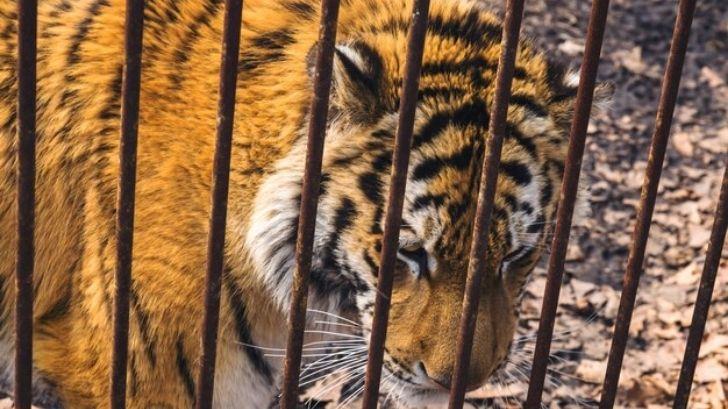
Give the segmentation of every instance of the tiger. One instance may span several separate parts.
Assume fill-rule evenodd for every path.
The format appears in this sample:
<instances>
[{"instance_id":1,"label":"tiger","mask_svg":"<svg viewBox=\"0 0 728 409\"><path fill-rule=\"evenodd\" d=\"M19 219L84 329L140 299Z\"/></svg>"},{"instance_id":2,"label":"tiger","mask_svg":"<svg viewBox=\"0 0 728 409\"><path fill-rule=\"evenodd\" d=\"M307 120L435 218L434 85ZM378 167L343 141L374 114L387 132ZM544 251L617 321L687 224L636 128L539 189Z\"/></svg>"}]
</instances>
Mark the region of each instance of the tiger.
<instances>
[{"instance_id":1,"label":"tiger","mask_svg":"<svg viewBox=\"0 0 728 409\"><path fill-rule=\"evenodd\" d=\"M33 361L35 396L51 395L64 408L109 408L114 295L116 194L119 171L120 102L123 77L124 0L42 0L38 1L37 146ZM131 408L187 408L195 405L205 281L207 241L224 4L223 0L149 0L145 1L127 380L127 405ZM283 361L265 351L282 351L286 342L302 184L321 6L316 0L245 0L239 57L219 328L213 398L215 408L265 409L278 396ZM428 19L384 357L382 397L396 389L400 406L419 408L446 400L453 376L457 333L502 38L502 18L475 0L431 0ZM352 385L362 384L373 314L385 214L413 0L342 0L339 11L309 290L307 337L329 333L358 346L348 354L359 359L347 372ZM466 370L468 391L482 386L507 358L516 327L521 290L540 257L556 210L579 76L537 49L533 41L522 37L518 46L487 254L470 365ZM6 390L12 387L14 280L16 245L17 1L0 0L0 372ZM597 105L609 98L610 85L599 84L594 95Z\"/></svg>"}]
</instances>

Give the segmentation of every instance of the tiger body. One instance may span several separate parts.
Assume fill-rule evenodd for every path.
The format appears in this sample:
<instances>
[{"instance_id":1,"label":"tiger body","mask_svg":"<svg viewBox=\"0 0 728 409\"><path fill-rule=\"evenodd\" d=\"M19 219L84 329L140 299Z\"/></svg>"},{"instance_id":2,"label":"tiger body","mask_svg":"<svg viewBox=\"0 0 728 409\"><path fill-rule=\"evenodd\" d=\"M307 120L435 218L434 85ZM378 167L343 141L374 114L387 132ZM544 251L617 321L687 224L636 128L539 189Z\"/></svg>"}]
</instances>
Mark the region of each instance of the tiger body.
<instances>
[{"instance_id":1,"label":"tiger body","mask_svg":"<svg viewBox=\"0 0 728 409\"><path fill-rule=\"evenodd\" d=\"M34 317L34 364L37 383L52 385L65 408L108 407L115 255L115 202L118 171L119 123L125 0L40 0L38 27L36 246ZM128 406L132 408L192 407L198 366L218 85L223 6L220 0L148 0L145 12L129 342ZM285 340L308 113L311 96L311 57L317 40L319 8L317 1L245 0L233 145L214 405L220 408L265 408L274 396L282 362L249 345L282 348ZM415 386L406 403L414 405L444 394L419 387L446 383L450 372L487 126L500 47L500 21L471 3L433 0L424 57L414 141L400 243L421 256L405 256L397 269L432 273L427 280L397 273L384 371ZM330 114L314 253L310 307L356 318L365 337L370 326L386 196L411 1L345 0L341 4ZM545 228L553 218L566 147L565 129L575 88L525 41L518 54L492 232L489 239L489 271L509 271L485 284L470 372L473 385L483 382L507 354L515 323L518 291L540 254ZM2 0L0 6L0 278L2 305L0 325L0 364L6 384L11 378L15 237L16 1Z\"/></svg>"}]
</instances>

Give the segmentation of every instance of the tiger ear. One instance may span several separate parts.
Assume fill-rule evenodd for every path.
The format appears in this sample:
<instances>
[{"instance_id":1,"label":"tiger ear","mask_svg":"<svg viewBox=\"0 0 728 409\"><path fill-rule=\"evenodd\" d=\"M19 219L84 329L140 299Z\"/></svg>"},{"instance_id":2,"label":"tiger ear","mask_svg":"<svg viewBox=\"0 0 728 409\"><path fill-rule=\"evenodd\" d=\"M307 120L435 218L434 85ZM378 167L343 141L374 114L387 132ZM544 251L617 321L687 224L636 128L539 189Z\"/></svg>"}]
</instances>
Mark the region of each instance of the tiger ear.
<instances>
[{"instance_id":1,"label":"tiger ear","mask_svg":"<svg viewBox=\"0 0 728 409\"><path fill-rule=\"evenodd\" d=\"M549 105L549 109L556 122L566 130L570 128L574 113L577 92L580 80L580 75L579 71L567 70L560 65L552 62L549 68L548 79L552 94ZM594 90L592 106L592 112L603 112L609 107L614 93L614 86L610 83L597 83Z\"/></svg>"},{"instance_id":2,"label":"tiger ear","mask_svg":"<svg viewBox=\"0 0 728 409\"><path fill-rule=\"evenodd\" d=\"M370 122L376 120L383 110L380 98L383 68L381 58L375 51L368 46L360 42L354 42L345 44L338 44L335 48L332 77L332 91L330 103L335 112L345 115L351 120L358 122ZM313 77L315 69L315 60L318 48L316 44L309 52L307 61L309 76Z\"/></svg>"}]
</instances>

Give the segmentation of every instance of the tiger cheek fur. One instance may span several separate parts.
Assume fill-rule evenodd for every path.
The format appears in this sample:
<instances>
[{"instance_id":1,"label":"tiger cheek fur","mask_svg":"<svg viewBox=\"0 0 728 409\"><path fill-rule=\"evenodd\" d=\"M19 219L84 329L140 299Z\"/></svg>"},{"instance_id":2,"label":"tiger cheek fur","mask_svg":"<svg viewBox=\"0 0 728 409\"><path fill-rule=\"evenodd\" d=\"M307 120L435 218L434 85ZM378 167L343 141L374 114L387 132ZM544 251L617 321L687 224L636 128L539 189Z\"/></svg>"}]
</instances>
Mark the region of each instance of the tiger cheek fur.
<instances>
[{"instance_id":1,"label":"tiger cheek fur","mask_svg":"<svg viewBox=\"0 0 728 409\"><path fill-rule=\"evenodd\" d=\"M48 387L67 408L108 408L115 251L114 228L125 0L40 0L38 30L38 157L34 340L35 386L39 395ZM186 408L194 404L203 300L207 237L223 7L222 0L146 0L130 320L128 403L129 408ZM312 57L316 52L319 0L246 0L244 5L220 326L214 405L219 408L262 409L276 395L282 360L268 357L257 347L282 348L285 342L311 91ZM415 406L440 399L451 375L476 204L500 44L501 21L472 1L433 0L424 57L385 358L385 374L404 384L402 400ZM364 340L370 333L403 68L411 0L343 0L341 9L312 266L310 309L356 318ZM469 377L472 388L485 380L506 356L514 330L520 290L537 260L555 211L566 146L566 134L577 83L524 40L518 53L491 232L488 239L488 262ZM12 372L12 312L15 241L15 99L16 0L0 0L0 215L0 385L8 385ZM606 100L609 87L599 86L595 102Z\"/></svg>"}]
</instances>

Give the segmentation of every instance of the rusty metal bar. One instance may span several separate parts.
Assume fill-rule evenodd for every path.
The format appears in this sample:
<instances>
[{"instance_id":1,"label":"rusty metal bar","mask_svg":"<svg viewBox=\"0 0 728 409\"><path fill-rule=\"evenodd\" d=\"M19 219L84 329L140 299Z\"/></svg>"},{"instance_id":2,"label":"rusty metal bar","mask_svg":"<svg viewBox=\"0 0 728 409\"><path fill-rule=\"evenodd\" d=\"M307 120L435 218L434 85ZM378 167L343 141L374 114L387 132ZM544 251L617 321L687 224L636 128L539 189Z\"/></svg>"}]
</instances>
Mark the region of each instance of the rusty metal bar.
<instances>
[{"instance_id":1,"label":"rusty metal bar","mask_svg":"<svg viewBox=\"0 0 728 409\"><path fill-rule=\"evenodd\" d=\"M322 0L322 7L313 83L313 94L308 128L306 162L301 197L301 203L296 246L296 264L288 324L288 334L283 385L280 403L281 409L295 409L298 403L298 385L308 297L308 292L318 198L320 186L323 151L327 121L338 15L341 0Z\"/></svg>"},{"instance_id":2,"label":"rusty metal bar","mask_svg":"<svg viewBox=\"0 0 728 409\"><path fill-rule=\"evenodd\" d=\"M112 409L124 409L126 404L126 393L129 316L129 295L131 280L135 195L137 138L138 132L140 84L144 1L140 0L126 0L125 55L122 88L121 123L119 152L120 158L120 170L117 187L116 252L115 291L113 317L113 332L114 336L112 356L110 402Z\"/></svg>"},{"instance_id":3,"label":"rusty metal bar","mask_svg":"<svg viewBox=\"0 0 728 409\"><path fill-rule=\"evenodd\" d=\"M224 250L232 140L237 84L237 69L239 54L243 0L226 0L222 41L217 122L216 142L213 167L211 199L211 213L208 237L207 258L207 270L205 282L205 305L201 337L202 353L200 370L198 374L196 394L196 409L212 409L220 303L221 279L224 262Z\"/></svg>"},{"instance_id":4,"label":"rusty metal bar","mask_svg":"<svg viewBox=\"0 0 728 409\"><path fill-rule=\"evenodd\" d=\"M489 127L489 134L483 166L469 260L462 315L458 334L456 359L449 400L449 409L462 409L464 402L464 398L467 381L467 371L469 364L477 316L482 281L486 269L488 253L487 239L490 226L500 162L502 144L505 133L508 107L524 6L524 0L507 0L501 47L501 53L498 65L494 100Z\"/></svg>"},{"instance_id":5,"label":"rusty metal bar","mask_svg":"<svg viewBox=\"0 0 728 409\"><path fill-rule=\"evenodd\" d=\"M717 273L728 225L728 165L724 172L720 194L715 213L715 217L695 305L683 361L673 405L673 409L685 409L688 403L693 379L699 355L701 343L710 306Z\"/></svg>"},{"instance_id":6,"label":"rusty metal bar","mask_svg":"<svg viewBox=\"0 0 728 409\"><path fill-rule=\"evenodd\" d=\"M17 252L15 282L16 289L15 310L15 383L14 390L15 408L27 409L31 407L32 393L33 278L34 258L35 196L35 182L36 166L35 162L36 140L36 52L37 24L37 0L18 0L18 9L17 113Z\"/></svg>"},{"instance_id":7,"label":"rusty metal bar","mask_svg":"<svg viewBox=\"0 0 728 409\"><path fill-rule=\"evenodd\" d=\"M395 265L399 248L399 235L413 133L421 67L428 21L430 0L415 0L412 11L412 23L409 29L404 81L400 97L400 106L397 131L394 142L393 161L382 242L381 260L378 272L377 291L369 347L362 408L367 409L377 408L382 367Z\"/></svg>"},{"instance_id":8,"label":"rusty metal bar","mask_svg":"<svg viewBox=\"0 0 728 409\"><path fill-rule=\"evenodd\" d=\"M584 56L580 74L579 88L577 93L574 116L570 132L569 146L566 160L564 177L561 188L556 226L549 260L547 281L544 296L527 398L525 407L531 409L540 409L543 390L562 280L565 260L584 151L587 130L593 99L609 5L609 0L595 0L592 5Z\"/></svg>"},{"instance_id":9,"label":"rusty metal bar","mask_svg":"<svg viewBox=\"0 0 728 409\"><path fill-rule=\"evenodd\" d=\"M662 84L662 89L656 117L656 122L649 154L647 168L642 188L640 203L635 227L632 238L633 243L629 253L620 302L600 403L600 409L612 408L615 401L620 373L625 350L641 272L661 173L680 82L681 75L688 44L689 35L696 4L696 0L680 0L669 56Z\"/></svg>"}]
</instances>

